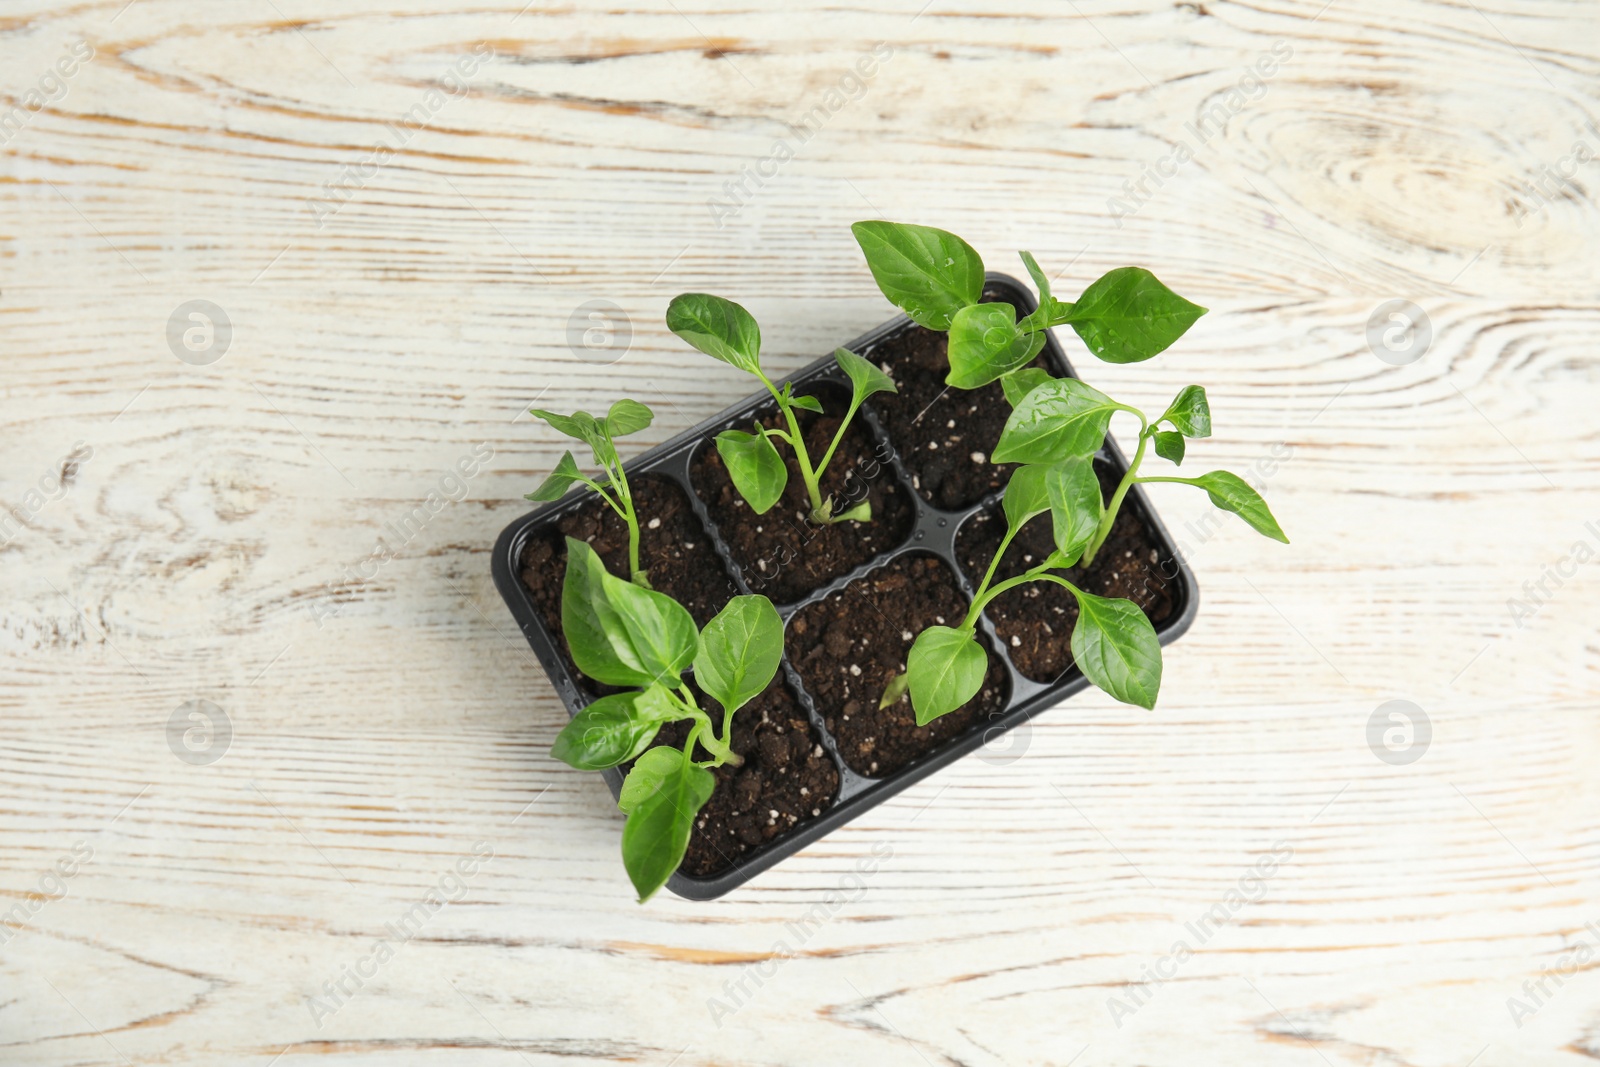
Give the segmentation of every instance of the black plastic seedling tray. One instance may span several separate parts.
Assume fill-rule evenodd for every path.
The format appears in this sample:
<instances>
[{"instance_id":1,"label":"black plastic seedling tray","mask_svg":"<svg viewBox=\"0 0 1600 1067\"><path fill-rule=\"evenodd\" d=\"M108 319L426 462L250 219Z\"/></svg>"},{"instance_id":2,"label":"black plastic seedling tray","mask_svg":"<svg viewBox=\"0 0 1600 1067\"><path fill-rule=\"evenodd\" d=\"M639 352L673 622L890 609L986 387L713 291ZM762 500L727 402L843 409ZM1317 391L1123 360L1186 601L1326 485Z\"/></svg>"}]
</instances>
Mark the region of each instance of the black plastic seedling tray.
<instances>
[{"instance_id":1,"label":"black plastic seedling tray","mask_svg":"<svg viewBox=\"0 0 1600 1067\"><path fill-rule=\"evenodd\" d=\"M719 875L702 878L675 873L667 887L681 897L702 901L719 897L876 805L1088 686L1081 672L1071 668L1051 683L1036 682L1017 671L986 614L979 626L1007 674L1009 696L1002 710L895 772L881 777L865 777L849 767L786 651L782 672L839 772L839 790L831 807L745 856ZM527 541L596 497L589 489L540 507L509 525L496 541L491 570L500 592L571 716L594 698L573 675L520 576L520 563ZM1001 493L993 493L969 507L949 512L930 505L915 488L869 400L860 414L917 514L910 530L899 545L794 602L778 606L786 627L795 614L903 555L934 555L948 566L969 603L974 586L955 556L955 537L962 524L980 512L997 507ZM689 470L696 454L724 429L746 426L773 404L764 390L625 464L629 477L651 475L673 479L683 490L739 592L752 592L692 482ZM1175 603L1171 618L1156 629L1163 646L1181 636L1192 623L1198 608L1198 584L1138 485L1134 485L1123 505L1140 518L1163 560L1172 560L1178 573L1170 579ZM834 382L847 390L850 385L830 354L790 377L797 391ZM986 291L1029 312L1036 306L1031 293L1014 278L990 272ZM901 315L845 346L870 359L879 344L914 325ZM1049 334L1041 357L1056 376L1076 376L1054 336ZM1097 459L1120 478L1127 465L1121 452L1109 435ZM601 771L615 797L624 777L620 769Z\"/></svg>"}]
</instances>

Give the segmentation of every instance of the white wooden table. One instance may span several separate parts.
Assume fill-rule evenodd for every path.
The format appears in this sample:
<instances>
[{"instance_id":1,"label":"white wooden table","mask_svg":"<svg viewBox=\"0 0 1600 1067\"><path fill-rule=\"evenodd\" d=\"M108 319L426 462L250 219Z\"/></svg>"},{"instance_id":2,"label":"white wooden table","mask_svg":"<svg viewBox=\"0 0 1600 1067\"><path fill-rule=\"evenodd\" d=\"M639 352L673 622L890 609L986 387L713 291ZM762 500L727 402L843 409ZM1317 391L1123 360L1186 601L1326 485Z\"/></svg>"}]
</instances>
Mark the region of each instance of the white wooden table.
<instances>
[{"instance_id":1,"label":"white wooden table","mask_svg":"<svg viewBox=\"0 0 1600 1067\"><path fill-rule=\"evenodd\" d=\"M1600 548L1598 165L1600 9L1542 0L1123 4L1084 0L837 6L768 14L747 6L495 4L13 0L0 9L0 162L0 333L4 346L0 688L0 1062L7 1064L641 1064L1573 1066L1600 1058L1600 885L1595 550ZM631 393L661 413L636 448L661 441L746 394L749 383L667 335L661 314L673 293L704 288L742 299L761 318L773 364L789 371L889 316L846 227L879 216L949 227L1008 272L1027 246L1072 294L1109 267L1142 263L1212 311L1171 354L1139 366L1090 368L1113 396L1154 405L1191 380L1208 385L1218 432L1189 462L1239 470L1278 454L1266 491L1294 545L1277 547L1233 523L1196 536L1208 506L1183 486L1152 487L1203 582L1201 618L1169 653L1161 706L1145 714L1091 692L1040 718L1013 748L962 761L716 903L634 902L617 858L621 820L601 782L546 755L564 714L489 580L489 546L565 446L524 408L597 406ZM492 457L387 563L367 567L375 542L476 448ZM625 309L632 336L615 363L579 359L566 334L574 309L601 298ZM1420 306L1432 329L1412 362L1367 339L1368 316L1390 299ZM1369 745L1369 720L1392 699L1423 709L1432 734L1400 731ZM822 904L832 917L802 939L787 925ZM849 74L882 41L872 77Z\"/></svg>"}]
</instances>

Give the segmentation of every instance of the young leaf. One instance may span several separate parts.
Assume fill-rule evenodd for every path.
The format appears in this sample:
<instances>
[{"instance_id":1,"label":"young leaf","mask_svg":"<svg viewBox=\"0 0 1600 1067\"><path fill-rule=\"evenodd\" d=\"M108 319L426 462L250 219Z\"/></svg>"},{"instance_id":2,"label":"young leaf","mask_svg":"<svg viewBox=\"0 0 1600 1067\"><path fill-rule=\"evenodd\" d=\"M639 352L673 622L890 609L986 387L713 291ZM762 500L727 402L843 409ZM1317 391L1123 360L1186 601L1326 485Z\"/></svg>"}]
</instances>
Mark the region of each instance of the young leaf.
<instances>
[{"instance_id":1,"label":"young leaf","mask_svg":"<svg viewBox=\"0 0 1600 1067\"><path fill-rule=\"evenodd\" d=\"M1289 540L1283 532L1261 495L1239 476L1226 471L1214 471L1185 481L1206 490L1212 503L1217 507L1237 514L1256 531L1270 538L1288 544Z\"/></svg>"},{"instance_id":2,"label":"young leaf","mask_svg":"<svg viewBox=\"0 0 1600 1067\"><path fill-rule=\"evenodd\" d=\"M1181 390L1169 407L1156 422L1169 421L1183 436L1196 439L1210 437L1212 428L1208 402L1204 388L1198 385L1190 385Z\"/></svg>"},{"instance_id":3,"label":"young leaf","mask_svg":"<svg viewBox=\"0 0 1600 1067\"><path fill-rule=\"evenodd\" d=\"M553 756L580 770L597 770L617 766L639 756L654 738L663 723L678 718L682 713L659 685L642 690L634 690L602 697L580 710L558 735L552 749Z\"/></svg>"},{"instance_id":4,"label":"young leaf","mask_svg":"<svg viewBox=\"0 0 1600 1067\"><path fill-rule=\"evenodd\" d=\"M872 275L886 297L919 324L932 330L947 331L955 314L964 307L980 302L985 275L982 260L973 248L954 234L928 227L882 221L856 222L851 228L865 256Z\"/></svg>"},{"instance_id":5,"label":"young leaf","mask_svg":"<svg viewBox=\"0 0 1600 1067\"><path fill-rule=\"evenodd\" d=\"M1185 455L1186 445L1184 434L1177 432L1159 431L1154 434L1154 448L1157 456L1180 465Z\"/></svg>"},{"instance_id":6,"label":"young leaf","mask_svg":"<svg viewBox=\"0 0 1600 1067\"><path fill-rule=\"evenodd\" d=\"M788 397L790 406L822 414L824 408L819 398L810 395Z\"/></svg>"},{"instance_id":7,"label":"young leaf","mask_svg":"<svg viewBox=\"0 0 1600 1067\"><path fill-rule=\"evenodd\" d=\"M647 749L637 760L625 779L619 793L618 806L625 813L631 813L641 801L651 795L668 775L676 772L684 761L684 754L678 749L666 746Z\"/></svg>"},{"instance_id":8,"label":"young leaf","mask_svg":"<svg viewBox=\"0 0 1600 1067\"><path fill-rule=\"evenodd\" d=\"M598 455L605 443L605 436L597 420L587 412L578 411L569 416L540 409L530 409L530 413L545 421L560 433L589 445Z\"/></svg>"},{"instance_id":9,"label":"young leaf","mask_svg":"<svg viewBox=\"0 0 1600 1067\"><path fill-rule=\"evenodd\" d=\"M572 485L586 480L577 465L572 453L568 450L563 455L552 472L534 492L525 495L525 499L536 502L541 502L557 500L565 494Z\"/></svg>"},{"instance_id":10,"label":"young leaf","mask_svg":"<svg viewBox=\"0 0 1600 1067\"><path fill-rule=\"evenodd\" d=\"M734 430L725 430L715 438L716 445L735 487L757 515L764 514L780 499L787 482L787 468L769 438L763 433L752 434Z\"/></svg>"},{"instance_id":11,"label":"young leaf","mask_svg":"<svg viewBox=\"0 0 1600 1067\"><path fill-rule=\"evenodd\" d=\"M1096 532L1104 512L1101 490L1091 457L1079 457L1045 468L1045 484L1052 516L1053 532L1057 552L1061 558L1076 562Z\"/></svg>"},{"instance_id":12,"label":"young leaf","mask_svg":"<svg viewBox=\"0 0 1600 1067\"><path fill-rule=\"evenodd\" d=\"M647 428L652 422L653 414L647 406L635 400L625 398L613 403L604 421L604 429L609 436L614 438L628 435Z\"/></svg>"},{"instance_id":13,"label":"young leaf","mask_svg":"<svg viewBox=\"0 0 1600 1067\"><path fill-rule=\"evenodd\" d=\"M783 625L770 600L764 596L735 596L701 631L694 663L695 678L700 687L728 712L735 711L764 690L777 672L783 650Z\"/></svg>"},{"instance_id":14,"label":"young leaf","mask_svg":"<svg viewBox=\"0 0 1600 1067\"><path fill-rule=\"evenodd\" d=\"M1053 380L1053 376L1047 371L1041 368L1024 367L1003 376L1000 380L1007 402L1014 408L1034 389L1045 382Z\"/></svg>"},{"instance_id":15,"label":"young leaf","mask_svg":"<svg viewBox=\"0 0 1600 1067\"><path fill-rule=\"evenodd\" d=\"M1051 292L1049 279L1042 270L1031 252L1022 251L1018 254L1023 261L1039 293L1039 307L1046 307L1051 304L1053 298Z\"/></svg>"},{"instance_id":16,"label":"young leaf","mask_svg":"<svg viewBox=\"0 0 1600 1067\"><path fill-rule=\"evenodd\" d=\"M1044 333L1024 333L1017 328L1014 306L998 302L967 306L955 315L949 331L948 352L950 371L946 378L947 385L963 389L975 389L1014 371L1030 362L1044 346Z\"/></svg>"},{"instance_id":17,"label":"young leaf","mask_svg":"<svg viewBox=\"0 0 1600 1067\"><path fill-rule=\"evenodd\" d=\"M715 788L715 777L679 752L677 766L665 772L653 790L638 796L629 812L622 836L622 853L625 867L642 903L663 886L683 860L696 814L709 798Z\"/></svg>"},{"instance_id":18,"label":"young leaf","mask_svg":"<svg viewBox=\"0 0 1600 1067\"><path fill-rule=\"evenodd\" d=\"M871 520L871 506L870 501L863 500L862 502L847 510L831 517L828 521L832 523L839 523L848 521L861 522L867 522ZM831 505L831 498L827 503Z\"/></svg>"},{"instance_id":19,"label":"young leaf","mask_svg":"<svg viewBox=\"0 0 1600 1067\"><path fill-rule=\"evenodd\" d=\"M1009 529L1013 531L1019 528L1029 519L1050 509L1051 505L1045 479L1050 468L1043 465L1023 465L1013 473L1004 491L1003 506Z\"/></svg>"},{"instance_id":20,"label":"young leaf","mask_svg":"<svg viewBox=\"0 0 1600 1067\"><path fill-rule=\"evenodd\" d=\"M1101 447L1112 414L1118 407L1111 398L1076 379L1066 378L1048 381L1031 390L1012 412L990 458L992 462L1055 463L1076 457L1091 455Z\"/></svg>"},{"instance_id":21,"label":"young leaf","mask_svg":"<svg viewBox=\"0 0 1600 1067\"><path fill-rule=\"evenodd\" d=\"M592 548L584 542L567 537L567 567L562 596L562 625L574 662L585 674L608 685L645 687L658 682L675 686L696 655L696 628L690 613L673 599L610 575Z\"/></svg>"},{"instance_id":22,"label":"young leaf","mask_svg":"<svg viewBox=\"0 0 1600 1067\"><path fill-rule=\"evenodd\" d=\"M597 439L591 443L594 462L598 465L608 469L619 465L619 460L614 443L605 429L604 423L597 423Z\"/></svg>"},{"instance_id":23,"label":"young leaf","mask_svg":"<svg viewBox=\"0 0 1600 1067\"><path fill-rule=\"evenodd\" d=\"M1039 306L1020 323L1022 328L1029 331L1042 331L1048 328L1070 322L1074 304L1061 301L1052 296L1047 300L1041 300Z\"/></svg>"},{"instance_id":24,"label":"young leaf","mask_svg":"<svg viewBox=\"0 0 1600 1067\"><path fill-rule=\"evenodd\" d=\"M1087 288L1065 319L1100 360L1119 364L1139 362L1151 358L1173 344L1207 310L1176 295L1144 268L1126 267L1111 270Z\"/></svg>"},{"instance_id":25,"label":"young leaf","mask_svg":"<svg viewBox=\"0 0 1600 1067\"><path fill-rule=\"evenodd\" d=\"M876 365L842 346L834 354L837 363L851 379L853 388L852 407L857 406L868 396L881 392L897 392L894 381Z\"/></svg>"},{"instance_id":26,"label":"young leaf","mask_svg":"<svg viewBox=\"0 0 1600 1067\"><path fill-rule=\"evenodd\" d=\"M1071 648L1075 661L1089 681L1120 701L1149 709L1154 707L1159 689L1162 670L1161 650L1154 628L1143 612L1130 600L1104 598L1073 589L1080 610L1071 641Z\"/></svg>"},{"instance_id":27,"label":"young leaf","mask_svg":"<svg viewBox=\"0 0 1600 1067\"><path fill-rule=\"evenodd\" d=\"M959 630L944 626L931 626L917 636L907 657L907 671L910 693L917 724L922 726L966 704L980 689L987 669L987 656L970 630Z\"/></svg>"},{"instance_id":28,"label":"young leaf","mask_svg":"<svg viewBox=\"0 0 1600 1067\"><path fill-rule=\"evenodd\" d=\"M709 294L686 293L676 296L670 303L666 316L666 322L670 330L699 351L752 374L759 374L760 330L756 321L745 308L735 302Z\"/></svg>"},{"instance_id":29,"label":"young leaf","mask_svg":"<svg viewBox=\"0 0 1600 1067\"><path fill-rule=\"evenodd\" d=\"M908 692L910 679L908 674L902 673L894 676L886 686L878 704L880 710L888 707L899 701Z\"/></svg>"}]
</instances>

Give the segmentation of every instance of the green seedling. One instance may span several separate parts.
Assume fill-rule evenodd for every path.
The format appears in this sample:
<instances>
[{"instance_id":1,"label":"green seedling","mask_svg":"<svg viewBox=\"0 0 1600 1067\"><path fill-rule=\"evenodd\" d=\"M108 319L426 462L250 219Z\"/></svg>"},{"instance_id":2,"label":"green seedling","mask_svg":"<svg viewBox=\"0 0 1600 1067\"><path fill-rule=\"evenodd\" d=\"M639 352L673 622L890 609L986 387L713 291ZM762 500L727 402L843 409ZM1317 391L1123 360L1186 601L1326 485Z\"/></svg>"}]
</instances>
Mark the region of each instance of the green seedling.
<instances>
[{"instance_id":1,"label":"green seedling","mask_svg":"<svg viewBox=\"0 0 1600 1067\"><path fill-rule=\"evenodd\" d=\"M605 417L598 419L583 410L564 415L538 409L529 410L560 432L589 446L595 465L601 468L600 481L590 478L581 472L571 451L565 452L553 471L533 493L526 494L525 499L536 502L560 500L574 484L583 484L594 490L627 524L629 535L629 563L631 580L640 587L649 588L648 574L640 564L640 527L626 476L615 446L615 439L648 428L654 416L648 406L630 399L623 399L614 403Z\"/></svg>"},{"instance_id":2,"label":"green seedling","mask_svg":"<svg viewBox=\"0 0 1600 1067\"><path fill-rule=\"evenodd\" d=\"M1026 368L1043 347L1047 328L1069 324L1098 359L1113 363L1134 363L1149 359L1174 343L1206 310L1178 296L1142 267L1121 267L1107 273L1087 287L1075 303L1054 298L1049 280L1029 251L1019 253L1040 294L1037 309L1018 321L1014 307L1004 302L983 303L984 265L978 253L959 236L934 228L881 221L863 221L851 228L884 295L923 327L949 333L949 386L974 389Z\"/></svg>"},{"instance_id":3,"label":"green seedling","mask_svg":"<svg viewBox=\"0 0 1600 1067\"><path fill-rule=\"evenodd\" d=\"M627 689L589 703L560 731L551 754L579 770L600 770L635 761L623 784L618 805L628 815L621 840L624 865L642 904L665 883L684 858L696 815L716 786L711 768L743 762L731 747L734 714L765 689L777 672L782 653L782 623L772 603L765 596L736 596L698 632L690 613L673 599L611 575L588 544L568 537L567 568L562 591L562 625L574 663L594 680ZM650 747L662 725L683 719L692 723L683 747ZM682 677L691 668L696 685L723 709L720 733ZM711 758L696 760L697 745Z\"/></svg>"},{"instance_id":4,"label":"green seedling","mask_svg":"<svg viewBox=\"0 0 1600 1067\"><path fill-rule=\"evenodd\" d=\"M949 386L971 390L998 380L1013 410L990 457L994 463L1022 463L1008 482L1002 503L1008 527L960 627L931 627L917 637L908 655L906 673L893 680L883 696L883 707L909 692L920 725L963 706L980 688L988 660L975 638L976 619L992 599L1027 582L1048 581L1071 590L1079 609L1070 647L1085 677L1120 701L1153 708L1161 678L1161 649L1149 620L1134 602L1089 595L1060 573L1076 567L1085 572L1108 537L1131 486L1149 482L1175 482L1203 488L1216 507L1235 513L1259 533L1287 544L1287 538L1258 492L1236 474L1218 470L1195 477L1141 475L1148 450L1178 466L1185 458L1187 440L1211 436L1211 413L1203 387L1185 386L1156 420L1074 378L1058 379L1032 364L1050 326L1070 324L1094 355L1110 363L1143 362L1171 346L1206 310L1178 296L1143 268L1116 268L1089 286L1074 304L1057 300L1043 271L1029 252L1020 254L1039 291L1038 308L1020 321L1009 303L981 303L984 269L976 250L954 234L926 227L877 221L858 223L852 228L883 293L920 325L949 333ZM1137 416L1140 426L1135 454L1109 501L1104 500L1093 463L1117 412ZM1055 549L1046 560L1015 578L992 583L1006 549L1027 521L1046 512L1051 516Z\"/></svg>"},{"instance_id":5,"label":"green seedling","mask_svg":"<svg viewBox=\"0 0 1600 1067\"><path fill-rule=\"evenodd\" d=\"M851 402L828 448L819 461L813 462L802 435L795 410L824 411L821 402L815 396L795 396L791 385L775 386L760 366L760 330L756 321L743 306L712 294L686 293L672 299L665 319L670 330L700 351L757 377L772 396L784 418L787 429L756 426L753 433L730 429L716 436L716 445L736 489L756 514L764 514L776 504L787 485L788 470L772 441L779 440L791 447L810 502L809 520L817 524L871 520L871 505L865 501L836 514L832 497L823 498L820 481L863 401L874 393L896 391L893 381L871 362L844 348L836 349L835 360L853 384Z\"/></svg>"}]
</instances>

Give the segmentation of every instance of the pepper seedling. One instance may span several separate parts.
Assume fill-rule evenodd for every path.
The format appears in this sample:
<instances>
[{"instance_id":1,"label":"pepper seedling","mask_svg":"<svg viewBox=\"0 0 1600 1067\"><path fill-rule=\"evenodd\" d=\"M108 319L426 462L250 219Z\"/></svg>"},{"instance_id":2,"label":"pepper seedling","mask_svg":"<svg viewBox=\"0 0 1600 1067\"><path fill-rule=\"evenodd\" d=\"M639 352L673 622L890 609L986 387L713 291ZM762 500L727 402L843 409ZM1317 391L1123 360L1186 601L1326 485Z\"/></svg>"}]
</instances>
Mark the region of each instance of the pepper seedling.
<instances>
[{"instance_id":1,"label":"pepper seedling","mask_svg":"<svg viewBox=\"0 0 1600 1067\"><path fill-rule=\"evenodd\" d=\"M1070 644L1074 659L1089 681L1119 700L1152 709L1159 691L1162 655L1153 627L1136 603L1089 594L1058 572L1088 569L1109 535L1132 484L1173 481L1202 488L1216 507L1232 512L1266 537L1289 542L1262 498L1243 478L1223 470L1190 478L1139 474L1148 449L1177 466L1185 458L1186 440L1211 436L1211 413L1203 386L1185 386L1156 420L1074 378L1059 379L1030 364L1043 346L1047 328L1070 324L1094 355L1109 363L1132 363L1149 359L1174 343L1207 310L1180 297L1143 268L1120 267L1099 278L1073 303L1058 301L1048 279L1030 252L1020 254L1039 291L1038 308L1019 321L1010 303L981 303L984 269L977 251L953 233L925 227L870 220L852 228L882 292L921 326L949 332L947 385L970 390L998 380L1013 410L990 456L994 463L1021 463L1006 486L1002 505L1008 526L960 627L931 627L918 635L907 657L907 672L891 681L880 706L888 706L909 690L919 726L961 707L979 691L988 661L975 636L976 619L992 599L1027 582L1048 581L1071 590L1079 609ZM1108 503L1093 467L1115 413L1134 414L1141 424L1135 453ZM1056 548L1046 560L1018 576L992 585L1001 558L1025 522L1048 511Z\"/></svg>"},{"instance_id":2,"label":"pepper seedling","mask_svg":"<svg viewBox=\"0 0 1600 1067\"><path fill-rule=\"evenodd\" d=\"M885 296L921 326L949 333L947 385L971 390L1024 369L1044 346L1045 330L1057 325L1070 325L1098 359L1117 364L1141 362L1168 348L1207 310L1180 297L1144 268L1124 267L1111 270L1087 287L1076 302L1063 302L1053 297L1049 280L1029 251L1019 253L1040 294L1037 309L1018 321L1015 307L1005 302L983 303L984 265L978 253L959 236L935 228L882 221L862 221L851 226L873 276ZM1007 390L1008 396L1034 377L1026 374Z\"/></svg>"},{"instance_id":3,"label":"pepper seedling","mask_svg":"<svg viewBox=\"0 0 1600 1067\"><path fill-rule=\"evenodd\" d=\"M579 770L600 770L635 761L621 788L618 805L627 815L622 837L623 862L641 904L657 891L684 860L695 817L716 787L711 768L743 762L731 747L734 714L765 689L777 672L782 653L782 623L770 600L760 595L736 596L699 631L688 611L670 597L612 576L589 545L569 537L562 597L562 625L573 660L585 674L608 685L628 687L624 692L601 697L583 708L558 734L551 754ZM692 723L682 748L651 745L662 725L683 719ZM723 709L720 733L682 677L692 668L696 685ZM695 759L697 746L711 758Z\"/></svg>"},{"instance_id":4,"label":"pepper seedling","mask_svg":"<svg viewBox=\"0 0 1600 1067\"><path fill-rule=\"evenodd\" d=\"M570 449L564 453L554 470L534 492L525 495L525 499L535 502L559 500L574 484L583 484L594 490L624 521L628 526L630 578L636 585L649 589L648 573L640 567L640 527L626 476L613 439L643 430L651 424L654 415L647 406L631 399L622 399L613 404L605 417L598 419L583 410L567 416L535 408L529 411L558 431L589 446L595 465L601 468L603 483L582 474Z\"/></svg>"},{"instance_id":5,"label":"pepper seedling","mask_svg":"<svg viewBox=\"0 0 1600 1067\"><path fill-rule=\"evenodd\" d=\"M817 524L871 520L871 506L866 500L835 515L832 497L823 498L820 481L863 401L877 392L896 392L894 382L876 365L845 348L835 350L835 361L853 383L851 401L822 459L814 464L805 443L796 413L797 408L821 413L824 407L815 396L795 396L791 385L775 386L760 367L760 327L744 306L711 294L685 293L672 299L665 318L669 329L696 349L757 377L774 399L784 418L787 429L756 426L754 434L732 429L719 433L714 441L734 486L756 514L764 514L776 504L787 485L788 471L772 440L784 441L792 450L810 502L809 520Z\"/></svg>"}]
</instances>

